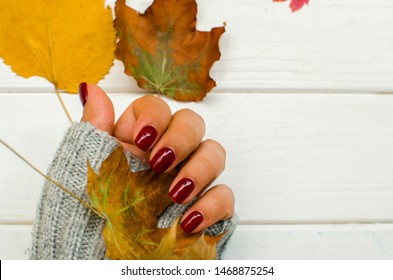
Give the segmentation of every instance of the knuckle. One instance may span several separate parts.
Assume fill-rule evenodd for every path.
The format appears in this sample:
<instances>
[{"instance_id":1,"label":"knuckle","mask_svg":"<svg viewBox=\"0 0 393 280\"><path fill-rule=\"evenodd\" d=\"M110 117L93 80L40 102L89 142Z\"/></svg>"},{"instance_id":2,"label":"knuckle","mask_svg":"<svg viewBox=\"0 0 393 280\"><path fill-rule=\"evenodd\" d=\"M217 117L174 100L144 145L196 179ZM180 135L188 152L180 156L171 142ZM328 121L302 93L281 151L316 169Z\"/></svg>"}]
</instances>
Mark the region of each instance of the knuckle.
<instances>
[{"instance_id":1,"label":"knuckle","mask_svg":"<svg viewBox=\"0 0 393 280\"><path fill-rule=\"evenodd\" d=\"M135 107L139 107L144 104L151 101L151 96L147 95L145 95L133 101Z\"/></svg>"},{"instance_id":2,"label":"knuckle","mask_svg":"<svg viewBox=\"0 0 393 280\"><path fill-rule=\"evenodd\" d=\"M196 120L201 123L201 125L205 126L205 122L203 118L199 114L192 110L187 108L185 108L176 112L175 115L179 116L182 118L186 118L193 121L193 122Z\"/></svg>"},{"instance_id":3,"label":"knuckle","mask_svg":"<svg viewBox=\"0 0 393 280\"><path fill-rule=\"evenodd\" d=\"M233 215L234 211L235 199L234 193L232 189L226 185L220 185L218 191L220 191L221 197L222 202L223 200L223 204L222 206L224 210L225 208L225 212L224 219L229 218Z\"/></svg>"},{"instance_id":4,"label":"knuckle","mask_svg":"<svg viewBox=\"0 0 393 280\"><path fill-rule=\"evenodd\" d=\"M165 109L170 111L169 105L162 99L152 95L145 95L137 99L133 102L134 104L134 108L136 108L138 110L143 110L146 108L150 108L153 106L154 106Z\"/></svg>"},{"instance_id":5,"label":"knuckle","mask_svg":"<svg viewBox=\"0 0 393 280\"><path fill-rule=\"evenodd\" d=\"M197 131L191 127L185 124L177 124L176 127L176 132L177 136L176 139L177 143L185 148L190 149L193 151L196 150L200 143L200 137L201 137L198 131Z\"/></svg>"},{"instance_id":6,"label":"knuckle","mask_svg":"<svg viewBox=\"0 0 393 280\"><path fill-rule=\"evenodd\" d=\"M181 136L187 144L192 144L194 149L199 145L202 138L205 132L205 127L202 118L198 115L189 109L183 109L176 112L173 117L173 121L170 126L172 128L176 131L177 135ZM201 122L195 121L200 118ZM198 116L197 118L194 116Z\"/></svg>"},{"instance_id":7,"label":"knuckle","mask_svg":"<svg viewBox=\"0 0 393 280\"><path fill-rule=\"evenodd\" d=\"M217 171L219 165L217 159L207 156L202 156L199 160L199 164L202 165L203 168L202 169L209 174L209 173L216 174L218 170Z\"/></svg>"},{"instance_id":8,"label":"knuckle","mask_svg":"<svg viewBox=\"0 0 393 280\"><path fill-rule=\"evenodd\" d=\"M227 155L226 149L222 146L223 145L215 140L211 139L207 139L204 141L206 145L212 146L214 151L216 151L224 156L224 160L226 157L226 153Z\"/></svg>"},{"instance_id":9,"label":"knuckle","mask_svg":"<svg viewBox=\"0 0 393 280\"><path fill-rule=\"evenodd\" d=\"M222 196L223 197L227 200L228 200L228 197L232 202L234 199L234 193L232 189L229 186L222 184L218 186L217 185L217 190Z\"/></svg>"},{"instance_id":10,"label":"knuckle","mask_svg":"<svg viewBox=\"0 0 393 280\"><path fill-rule=\"evenodd\" d=\"M234 201L235 203L234 195L233 191L226 185L217 185L211 189L213 202L212 204L213 208L212 210L217 213L220 213L219 217L220 216L224 219L230 218L233 215L234 211Z\"/></svg>"}]
</instances>

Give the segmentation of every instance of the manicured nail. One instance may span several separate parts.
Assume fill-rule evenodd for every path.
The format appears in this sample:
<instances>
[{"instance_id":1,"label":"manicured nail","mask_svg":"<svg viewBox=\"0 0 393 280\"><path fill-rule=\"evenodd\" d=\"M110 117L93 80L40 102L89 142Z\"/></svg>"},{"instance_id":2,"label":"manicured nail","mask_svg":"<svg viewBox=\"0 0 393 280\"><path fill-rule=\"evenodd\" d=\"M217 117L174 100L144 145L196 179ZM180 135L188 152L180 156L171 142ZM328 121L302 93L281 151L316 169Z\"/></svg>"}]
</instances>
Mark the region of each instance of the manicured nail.
<instances>
[{"instance_id":1,"label":"manicured nail","mask_svg":"<svg viewBox=\"0 0 393 280\"><path fill-rule=\"evenodd\" d=\"M151 126L147 126L143 127L137 136L135 140L135 144L141 149L144 151L147 151L151 146L154 142L157 136L157 132L155 128Z\"/></svg>"},{"instance_id":2,"label":"manicured nail","mask_svg":"<svg viewBox=\"0 0 393 280\"><path fill-rule=\"evenodd\" d=\"M164 173L171 165L175 160L175 154L173 150L169 148L162 148L161 150L157 152L150 162L150 167L157 173Z\"/></svg>"},{"instance_id":3,"label":"manicured nail","mask_svg":"<svg viewBox=\"0 0 393 280\"><path fill-rule=\"evenodd\" d=\"M192 192L194 189L194 183L191 179L187 178L183 178L176 184L170 192L169 195L174 202L178 204L182 203Z\"/></svg>"},{"instance_id":4,"label":"manicured nail","mask_svg":"<svg viewBox=\"0 0 393 280\"><path fill-rule=\"evenodd\" d=\"M192 232L202 223L203 219L203 214L198 211L194 211L186 217L180 225L184 232L185 231L186 233L190 233Z\"/></svg>"},{"instance_id":5,"label":"manicured nail","mask_svg":"<svg viewBox=\"0 0 393 280\"><path fill-rule=\"evenodd\" d=\"M87 101L88 96L87 83L83 82L81 84L80 82L79 89L79 96L82 104L84 107Z\"/></svg>"}]
</instances>

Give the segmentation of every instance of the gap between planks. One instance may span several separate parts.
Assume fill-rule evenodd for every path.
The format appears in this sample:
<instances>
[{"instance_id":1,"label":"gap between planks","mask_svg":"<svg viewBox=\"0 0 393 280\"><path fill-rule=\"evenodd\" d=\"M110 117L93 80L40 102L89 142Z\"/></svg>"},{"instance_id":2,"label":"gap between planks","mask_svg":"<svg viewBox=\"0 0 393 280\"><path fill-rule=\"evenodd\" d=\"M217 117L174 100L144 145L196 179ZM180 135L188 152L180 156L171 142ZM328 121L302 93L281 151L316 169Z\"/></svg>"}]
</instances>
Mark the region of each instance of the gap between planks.
<instances>
[{"instance_id":1,"label":"gap between planks","mask_svg":"<svg viewBox=\"0 0 393 280\"><path fill-rule=\"evenodd\" d=\"M393 225L393 220L371 221L325 221L321 222L317 221L298 221L300 222L292 221L270 221L266 222L250 221L244 220L246 221L239 221L237 225L244 226L305 226L309 225L316 226L342 225L381 225L379 224L388 225ZM33 225L35 221L0 221L0 226L7 225L15 226L24 225Z\"/></svg>"},{"instance_id":2,"label":"gap between planks","mask_svg":"<svg viewBox=\"0 0 393 280\"><path fill-rule=\"evenodd\" d=\"M241 94L246 93L261 94L344 94L348 95L369 94L393 94L393 89L385 90L382 91L371 88L358 88L355 87L351 88L336 88L332 89L320 88L249 88L218 88L207 94ZM0 88L0 94L14 93L17 94L33 94L37 93L48 94L54 94L55 92L49 88L22 88ZM127 87L103 87L107 93L141 94L157 94L153 91L146 91L142 89L138 89ZM68 94L68 93L60 90L60 94Z\"/></svg>"},{"instance_id":3,"label":"gap between planks","mask_svg":"<svg viewBox=\"0 0 393 280\"><path fill-rule=\"evenodd\" d=\"M376 225L380 224L393 225L393 220L383 220L377 221L373 220L357 221L262 221L257 221L246 220L242 221L239 221L238 225L255 226L291 226L295 225L297 226L310 225L317 226L322 225L320 226L331 225Z\"/></svg>"}]
</instances>

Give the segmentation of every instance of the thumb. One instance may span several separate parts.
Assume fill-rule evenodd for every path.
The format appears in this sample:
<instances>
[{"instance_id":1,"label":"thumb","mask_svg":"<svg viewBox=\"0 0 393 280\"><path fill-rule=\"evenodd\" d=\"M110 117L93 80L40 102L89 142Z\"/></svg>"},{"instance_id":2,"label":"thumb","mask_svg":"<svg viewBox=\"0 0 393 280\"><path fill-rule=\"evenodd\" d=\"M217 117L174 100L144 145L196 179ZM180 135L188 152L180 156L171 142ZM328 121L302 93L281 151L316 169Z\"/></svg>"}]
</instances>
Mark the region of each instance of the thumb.
<instances>
[{"instance_id":1,"label":"thumb","mask_svg":"<svg viewBox=\"0 0 393 280\"><path fill-rule=\"evenodd\" d=\"M84 105L83 115L81 121L89 122L97 128L97 129L108 132L111 136L114 125L114 110L113 105L111 101L107 95L101 88L96 85L92 84L88 84L83 82L79 86L79 94L83 107Z\"/></svg>"}]
</instances>

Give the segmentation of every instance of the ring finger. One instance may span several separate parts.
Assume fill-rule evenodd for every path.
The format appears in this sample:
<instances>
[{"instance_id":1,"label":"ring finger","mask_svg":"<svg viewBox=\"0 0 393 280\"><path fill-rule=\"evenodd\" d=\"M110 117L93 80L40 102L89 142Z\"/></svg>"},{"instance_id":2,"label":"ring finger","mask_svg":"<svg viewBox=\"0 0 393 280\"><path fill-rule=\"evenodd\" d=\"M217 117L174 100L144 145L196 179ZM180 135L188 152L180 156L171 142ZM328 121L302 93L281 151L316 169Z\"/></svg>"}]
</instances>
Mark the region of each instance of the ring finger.
<instances>
[{"instance_id":1,"label":"ring finger","mask_svg":"<svg viewBox=\"0 0 393 280\"><path fill-rule=\"evenodd\" d=\"M202 142L198 148L190 157L179 172L171 185L169 191L169 195L174 202L180 204L188 203L202 191L221 174L225 166L226 153L223 147L216 141L208 139Z\"/></svg>"}]
</instances>

